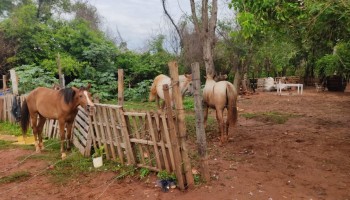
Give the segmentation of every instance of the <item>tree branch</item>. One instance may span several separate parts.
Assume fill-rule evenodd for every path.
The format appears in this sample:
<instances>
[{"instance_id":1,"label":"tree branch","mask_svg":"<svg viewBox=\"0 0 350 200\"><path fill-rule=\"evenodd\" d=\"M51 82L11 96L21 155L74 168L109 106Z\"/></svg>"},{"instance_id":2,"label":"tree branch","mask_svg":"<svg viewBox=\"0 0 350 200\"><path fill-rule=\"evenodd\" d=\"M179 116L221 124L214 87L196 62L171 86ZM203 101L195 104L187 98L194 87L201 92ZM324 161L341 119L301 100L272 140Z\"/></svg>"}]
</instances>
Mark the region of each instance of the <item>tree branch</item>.
<instances>
[{"instance_id":1,"label":"tree branch","mask_svg":"<svg viewBox=\"0 0 350 200\"><path fill-rule=\"evenodd\" d=\"M194 0L190 0L191 7L192 17L196 32L197 32L200 37L202 37L202 35L199 24L198 19L196 13L195 3Z\"/></svg>"},{"instance_id":2,"label":"tree branch","mask_svg":"<svg viewBox=\"0 0 350 200\"><path fill-rule=\"evenodd\" d=\"M162 0L162 4L164 12L171 22L175 28L179 36L180 40L180 46L182 50L183 47L183 38L181 33L178 27L175 23L174 21L168 12L166 8L165 3L166 0Z\"/></svg>"}]
</instances>

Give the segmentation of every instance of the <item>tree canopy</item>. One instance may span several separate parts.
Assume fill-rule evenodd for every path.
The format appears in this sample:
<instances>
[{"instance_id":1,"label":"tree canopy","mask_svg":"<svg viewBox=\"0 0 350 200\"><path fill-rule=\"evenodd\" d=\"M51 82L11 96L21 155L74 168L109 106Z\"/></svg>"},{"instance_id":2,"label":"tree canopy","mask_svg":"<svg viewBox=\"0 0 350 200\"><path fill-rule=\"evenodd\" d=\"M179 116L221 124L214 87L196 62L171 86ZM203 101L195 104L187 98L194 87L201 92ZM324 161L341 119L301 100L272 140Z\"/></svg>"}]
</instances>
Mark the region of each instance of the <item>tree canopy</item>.
<instances>
[{"instance_id":1,"label":"tree canopy","mask_svg":"<svg viewBox=\"0 0 350 200\"><path fill-rule=\"evenodd\" d=\"M203 66L201 71L229 73L230 80L235 68L251 77L297 75L305 78L312 77L321 78L336 73L345 77L350 77L350 2L346 0L335 1L331 0L300 0L296 1L286 0L258 0L254 1L238 0L231 0L227 5L234 14L235 18L216 21L217 1L191 1L191 15L183 18L178 22L172 21L177 27L181 38L182 52L175 54L165 48L166 35L158 34L151 36L145 49L141 52L129 50L125 41L120 45L101 29L101 20L96 8L85 1L57 0L20 0L16 1L2 0L0 4L0 71L2 75L8 74L9 69L16 68L21 76L20 83L23 92L27 92L37 86L47 86L58 81L58 62L60 63L67 83L78 85L88 82L92 83L96 95L103 99L114 99L117 93L116 74L118 68L123 68L125 72L125 84L130 98L137 96L141 99L152 79L159 74L168 74L167 62L175 59L179 61L181 73L188 72L191 62L200 62ZM70 18L61 17L70 15ZM132 89L139 88L138 92Z\"/></svg>"}]
</instances>

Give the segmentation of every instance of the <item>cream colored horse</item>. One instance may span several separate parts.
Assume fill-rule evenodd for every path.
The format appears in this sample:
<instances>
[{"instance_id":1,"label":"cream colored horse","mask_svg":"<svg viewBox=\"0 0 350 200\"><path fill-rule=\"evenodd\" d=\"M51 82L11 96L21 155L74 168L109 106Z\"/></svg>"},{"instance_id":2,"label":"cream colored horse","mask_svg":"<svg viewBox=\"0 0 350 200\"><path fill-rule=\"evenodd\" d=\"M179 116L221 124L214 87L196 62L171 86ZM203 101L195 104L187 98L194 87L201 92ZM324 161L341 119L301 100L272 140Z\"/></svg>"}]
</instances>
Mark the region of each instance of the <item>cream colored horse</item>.
<instances>
[{"instance_id":1,"label":"cream colored horse","mask_svg":"<svg viewBox=\"0 0 350 200\"><path fill-rule=\"evenodd\" d=\"M164 99L163 86L164 84L168 84L169 86L169 91L171 99L172 99L172 95L171 91L172 86L171 85L171 78L163 74L159 74L154 80L150 90L149 101L153 101L156 100L158 107L159 108L160 108L159 99L165 100ZM179 85L182 96L190 89L192 82L192 78L191 74L186 74L184 75L180 75L179 78ZM164 108L165 103L163 100L162 108Z\"/></svg>"},{"instance_id":2,"label":"cream colored horse","mask_svg":"<svg viewBox=\"0 0 350 200\"><path fill-rule=\"evenodd\" d=\"M222 145L227 142L228 138L228 131L230 126L233 127L236 123L238 117L237 108L237 92L233 84L227 81L222 81L216 82L212 76L208 75L207 74L205 86L203 90L204 114L204 126L206 127L207 120L208 114L208 107L212 108L216 110L216 118L219 124L220 134L221 134L220 143ZM225 128L224 115L224 111L225 107L228 113L227 115L226 126Z\"/></svg>"}]
</instances>

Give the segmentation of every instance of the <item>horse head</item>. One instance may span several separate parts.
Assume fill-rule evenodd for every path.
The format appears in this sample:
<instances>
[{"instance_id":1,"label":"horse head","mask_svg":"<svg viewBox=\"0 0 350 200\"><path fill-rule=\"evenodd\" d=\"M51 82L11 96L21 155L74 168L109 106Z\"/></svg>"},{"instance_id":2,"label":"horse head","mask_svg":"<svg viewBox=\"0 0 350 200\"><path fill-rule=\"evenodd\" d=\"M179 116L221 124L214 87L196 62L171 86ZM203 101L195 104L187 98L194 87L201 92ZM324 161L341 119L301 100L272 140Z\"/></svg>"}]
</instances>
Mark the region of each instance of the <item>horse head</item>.
<instances>
[{"instance_id":1,"label":"horse head","mask_svg":"<svg viewBox=\"0 0 350 200\"><path fill-rule=\"evenodd\" d=\"M180 84L179 85L182 96L184 96L187 91L190 91L188 92L192 93L192 74L184 74L179 76L179 80Z\"/></svg>"},{"instance_id":2,"label":"horse head","mask_svg":"<svg viewBox=\"0 0 350 200\"><path fill-rule=\"evenodd\" d=\"M89 91L90 87L91 89L91 84L89 83L87 87L81 87L78 89L74 87L72 87L76 94L75 97L76 100L78 105L82 106L83 108L91 114L95 110L95 106L93 102L91 93Z\"/></svg>"}]
</instances>

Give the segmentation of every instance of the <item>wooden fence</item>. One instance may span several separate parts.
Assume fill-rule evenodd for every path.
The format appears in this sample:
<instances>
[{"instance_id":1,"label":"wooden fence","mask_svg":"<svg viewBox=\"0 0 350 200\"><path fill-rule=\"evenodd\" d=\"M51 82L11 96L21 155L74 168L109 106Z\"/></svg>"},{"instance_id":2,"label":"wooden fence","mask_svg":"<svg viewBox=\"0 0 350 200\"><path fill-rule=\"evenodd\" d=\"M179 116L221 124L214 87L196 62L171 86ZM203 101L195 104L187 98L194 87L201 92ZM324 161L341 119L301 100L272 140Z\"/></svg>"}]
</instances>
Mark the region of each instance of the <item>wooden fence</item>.
<instances>
[{"instance_id":1,"label":"wooden fence","mask_svg":"<svg viewBox=\"0 0 350 200\"><path fill-rule=\"evenodd\" d=\"M177 168L181 168L182 175L177 174L175 175L185 177L184 167L186 170L185 162L175 163L175 154L179 155L183 154L182 149L173 143L170 138L179 138L178 129L177 121L175 116L169 116L164 112L130 112L124 111L123 107L118 105L95 104L96 111L92 115L88 115L82 108L80 108L74 124L73 133L73 143L84 156L91 156L91 147L96 148L104 146L107 159L118 161L122 164L134 165L138 167L147 168L153 171L157 171L166 170L173 173ZM15 123L15 120L11 113L13 95L7 95L5 96L0 96L0 120ZM43 133L47 138L58 138L58 124L56 120L47 120ZM169 129L169 123L175 124L175 130ZM185 183L179 183L181 189L184 189Z\"/></svg>"}]
</instances>

